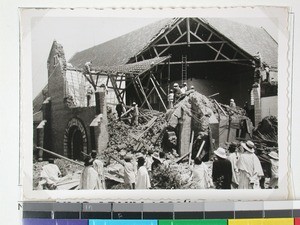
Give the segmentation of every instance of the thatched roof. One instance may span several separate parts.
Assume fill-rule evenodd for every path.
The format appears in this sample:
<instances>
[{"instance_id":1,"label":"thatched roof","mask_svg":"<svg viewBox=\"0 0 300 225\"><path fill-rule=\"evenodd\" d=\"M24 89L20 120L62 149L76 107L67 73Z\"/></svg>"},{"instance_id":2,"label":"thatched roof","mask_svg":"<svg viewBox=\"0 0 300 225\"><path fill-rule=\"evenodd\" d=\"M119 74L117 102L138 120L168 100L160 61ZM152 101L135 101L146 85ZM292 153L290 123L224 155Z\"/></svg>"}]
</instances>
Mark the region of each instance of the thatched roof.
<instances>
[{"instance_id":1,"label":"thatched roof","mask_svg":"<svg viewBox=\"0 0 300 225\"><path fill-rule=\"evenodd\" d=\"M129 33L83 51L77 53L68 61L73 64L75 67L82 68L87 61L93 61L93 65L102 66L109 66L124 65L151 42L160 34L168 30L174 21L174 19L164 19L146 26ZM231 21L223 18L199 18L205 23L222 35L228 40L253 57L254 57L258 51L261 55L264 62L273 67L277 67L278 44L276 42L263 28L259 28Z\"/></svg>"}]
</instances>

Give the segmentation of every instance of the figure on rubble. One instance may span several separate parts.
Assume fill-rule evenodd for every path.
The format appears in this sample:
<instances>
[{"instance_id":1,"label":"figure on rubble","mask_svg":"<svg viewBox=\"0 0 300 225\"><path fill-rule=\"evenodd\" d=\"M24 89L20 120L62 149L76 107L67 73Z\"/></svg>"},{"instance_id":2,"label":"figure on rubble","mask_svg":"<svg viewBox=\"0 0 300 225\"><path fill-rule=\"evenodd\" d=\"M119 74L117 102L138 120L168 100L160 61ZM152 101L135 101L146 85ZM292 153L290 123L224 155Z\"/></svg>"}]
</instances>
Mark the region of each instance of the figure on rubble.
<instances>
[{"instance_id":1,"label":"figure on rubble","mask_svg":"<svg viewBox=\"0 0 300 225\"><path fill-rule=\"evenodd\" d=\"M177 103L177 102L180 97L182 93L180 88L178 84L179 83L174 83L173 87L174 93L174 104Z\"/></svg>"},{"instance_id":2,"label":"figure on rubble","mask_svg":"<svg viewBox=\"0 0 300 225\"><path fill-rule=\"evenodd\" d=\"M121 121L122 111L123 113L123 108L121 103L120 103L116 105L116 109L119 121Z\"/></svg>"},{"instance_id":3,"label":"figure on rubble","mask_svg":"<svg viewBox=\"0 0 300 225\"><path fill-rule=\"evenodd\" d=\"M227 158L226 152L224 148L219 147L218 149L214 151L215 154L217 159L213 162L212 176L214 184L217 189L231 189L232 175L232 168L231 163Z\"/></svg>"},{"instance_id":4,"label":"figure on rubble","mask_svg":"<svg viewBox=\"0 0 300 225\"><path fill-rule=\"evenodd\" d=\"M230 99L230 105L229 105L231 109L236 109L236 104L234 100L235 99Z\"/></svg>"},{"instance_id":5,"label":"figure on rubble","mask_svg":"<svg viewBox=\"0 0 300 225\"><path fill-rule=\"evenodd\" d=\"M97 157L97 152L96 150L92 150L91 156L93 161L93 168L97 171L100 183L99 189L105 189L106 185L105 184L104 167L104 166L103 162L99 159Z\"/></svg>"},{"instance_id":6,"label":"figure on rubble","mask_svg":"<svg viewBox=\"0 0 300 225\"><path fill-rule=\"evenodd\" d=\"M169 102L168 107L169 109L173 108L174 98L174 93L172 89L171 89L169 94L168 97L168 104Z\"/></svg>"},{"instance_id":7,"label":"figure on rubble","mask_svg":"<svg viewBox=\"0 0 300 225\"><path fill-rule=\"evenodd\" d=\"M129 111L130 112L132 117L131 120L131 124L133 127L133 125L137 126L138 124L139 111L138 106L135 102L133 102L132 107Z\"/></svg>"},{"instance_id":8,"label":"figure on rubble","mask_svg":"<svg viewBox=\"0 0 300 225\"><path fill-rule=\"evenodd\" d=\"M86 74L90 74L91 73L91 69L92 61L89 61L85 63L84 69L84 73Z\"/></svg>"},{"instance_id":9,"label":"figure on rubble","mask_svg":"<svg viewBox=\"0 0 300 225\"><path fill-rule=\"evenodd\" d=\"M153 151L151 148L150 150L148 150L145 160L145 165L149 174L149 175L151 179L152 171L152 165L154 161L152 156L154 152Z\"/></svg>"},{"instance_id":10,"label":"figure on rubble","mask_svg":"<svg viewBox=\"0 0 300 225\"><path fill-rule=\"evenodd\" d=\"M188 83L184 82L181 89L181 93L184 94L186 93L184 92L186 92L188 88L187 89L187 84Z\"/></svg>"},{"instance_id":11,"label":"figure on rubble","mask_svg":"<svg viewBox=\"0 0 300 225\"><path fill-rule=\"evenodd\" d=\"M87 91L86 95L87 97L87 107L89 107L91 103L91 99L93 94L93 89L91 85L89 85Z\"/></svg>"}]
</instances>

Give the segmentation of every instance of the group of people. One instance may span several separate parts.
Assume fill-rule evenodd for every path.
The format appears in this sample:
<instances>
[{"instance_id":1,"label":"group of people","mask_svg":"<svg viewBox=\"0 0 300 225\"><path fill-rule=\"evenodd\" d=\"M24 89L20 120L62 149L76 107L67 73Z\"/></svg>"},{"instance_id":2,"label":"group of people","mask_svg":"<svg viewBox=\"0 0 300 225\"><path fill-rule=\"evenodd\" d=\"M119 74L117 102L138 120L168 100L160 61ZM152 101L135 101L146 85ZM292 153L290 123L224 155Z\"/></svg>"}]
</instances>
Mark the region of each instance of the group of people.
<instances>
[{"instance_id":1,"label":"group of people","mask_svg":"<svg viewBox=\"0 0 300 225\"><path fill-rule=\"evenodd\" d=\"M190 92L194 91L194 86L191 86L188 90L187 84L188 83L184 82L181 87L180 87L178 83L174 83L173 85L173 89L171 89L169 94L168 97L169 108L173 108L174 104L176 104L181 97L186 95Z\"/></svg>"},{"instance_id":2,"label":"group of people","mask_svg":"<svg viewBox=\"0 0 300 225\"><path fill-rule=\"evenodd\" d=\"M266 188L266 178L269 178L269 183L268 188L278 188L278 153L275 151L266 152L266 149L262 148L255 148L253 141L249 141L241 143L239 147L235 142L231 143L228 149L228 155L225 149L220 147L214 151L215 155L212 168L212 182L208 179L206 175L202 177L204 183L201 187L205 188L213 186L217 189L262 189ZM199 159L195 158L195 171L198 164ZM204 167L203 173L207 174Z\"/></svg>"}]
</instances>

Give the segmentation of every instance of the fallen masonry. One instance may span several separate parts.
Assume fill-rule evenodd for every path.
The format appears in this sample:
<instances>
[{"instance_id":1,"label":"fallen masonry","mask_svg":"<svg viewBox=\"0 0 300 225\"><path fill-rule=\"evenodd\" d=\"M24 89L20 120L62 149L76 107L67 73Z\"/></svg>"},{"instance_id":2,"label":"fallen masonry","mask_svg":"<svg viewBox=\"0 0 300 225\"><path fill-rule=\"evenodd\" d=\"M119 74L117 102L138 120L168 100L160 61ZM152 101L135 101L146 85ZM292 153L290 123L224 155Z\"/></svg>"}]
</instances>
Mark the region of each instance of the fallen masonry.
<instances>
[{"instance_id":1,"label":"fallen masonry","mask_svg":"<svg viewBox=\"0 0 300 225\"><path fill-rule=\"evenodd\" d=\"M135 155L139 153L145 156L152 150L154 159L158 157L159 152L166 152L166 161L169 166L165 167L160 167L151 173L151 185L152 189L176 189L195 188L189 179L191 175L193 160L196 156L200 156L208 168L210 176L212 169L212 165L213 151L221 146L227 149L230 143L244 141L249 139L254 140L257 145L268 147L277 147L277 119L273 117L263 119L255 130L250 119L245 115L245 111L239 107L231 108L201 94L195 91L187 93L181 100L165 113L152 110L140 109L139 125L131 126L129 120L118 120L112 111L108 110L108 140L107 148L100 153L100 159L104 162L105 168L106 185L108 189L120 189L124 188L124 168L122 163L126 155L131 155L135 161ZM58 189L76 189L83 166L70 162L66 162L62 159L56 159L55 162L61 170L64 176L68 175L68 179L58 186ZM36 190L40 171L45 162L34 162L34 181L33 185Z\"/></svg>"}]
</instances>

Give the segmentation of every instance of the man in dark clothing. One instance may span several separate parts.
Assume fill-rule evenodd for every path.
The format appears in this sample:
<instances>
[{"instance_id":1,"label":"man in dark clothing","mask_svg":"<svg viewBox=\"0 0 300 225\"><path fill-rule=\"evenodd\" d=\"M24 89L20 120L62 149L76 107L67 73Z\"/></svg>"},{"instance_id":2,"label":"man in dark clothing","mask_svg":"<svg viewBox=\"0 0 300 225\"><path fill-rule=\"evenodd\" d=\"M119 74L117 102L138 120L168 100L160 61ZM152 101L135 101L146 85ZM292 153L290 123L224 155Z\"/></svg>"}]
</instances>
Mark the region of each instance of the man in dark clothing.
<instances>
[{"instance_id":1,"label":"man in dark clothing","mask_svg":"<svg viewBox=\"0 0 300 225\"><path fill-rule=\"evenodd\" d=\"M271 161L264 148L261 146L256 149L256 154L261 164L263 171L264 175L260 180L260 185L261 189L265 189L265 178L270 178L271 176Z\"/></svg>"},{"instance_id":2,"label":"man in dark clothing","mask_svg":"<svg viewBox=\"0 0 300 225\"><path fill-rule=\"evenodd\" d=\"M216 187L216 189L231 189L232 173L232 167L231 163L227 158L225 149L224 149L220 147L218 149L214 151L215 155L217 156L217 160L213 162L213 163L212 175L213 181Z\"/></svg>"},{"instance_id":3,"label":"man in dark clothing","mask_svg":"<svg viewBox=\"0 0 300 225\"><path fill-rule=\"evenodd\" d=\"M123 110L122 104L120 103L116 105L116 110L118 115L119 121L121 121L121 117Z\"/></svg>"}]
</instances>

